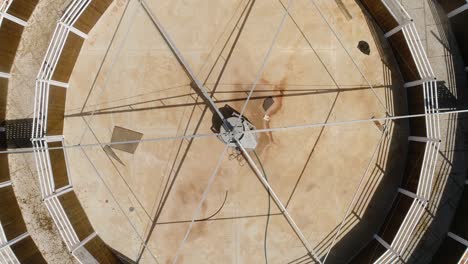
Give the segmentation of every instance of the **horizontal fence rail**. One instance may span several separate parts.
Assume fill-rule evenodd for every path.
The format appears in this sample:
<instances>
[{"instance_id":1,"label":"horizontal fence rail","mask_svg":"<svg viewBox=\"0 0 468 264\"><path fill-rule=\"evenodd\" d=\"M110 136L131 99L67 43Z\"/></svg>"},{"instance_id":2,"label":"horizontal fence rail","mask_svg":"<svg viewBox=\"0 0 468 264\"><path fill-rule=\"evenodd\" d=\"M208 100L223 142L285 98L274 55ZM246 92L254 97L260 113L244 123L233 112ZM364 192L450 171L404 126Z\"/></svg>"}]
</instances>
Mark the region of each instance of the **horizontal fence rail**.
<instances>
[{"instance_id":1,"label":"horizontal fence rail","mask_svg":"<svg viewBox=\"0 0 468 264\"><path fill-rule=\"evenodd\" d=\"M440 143L440 125L439 116L434 114L439 113L437 84L433 70L430 64L413 20L397 0L381 0L385 6L399 24L404 37L421 79L422 92L424 96L424 113L428 114L425 118L427 138L435 139L426 143L420 176L416 193L417 197L413 202L388 250L377 259L376 263L394 263L398 261L407 248L409 239L413 234L430 199L434 174L436 168ZM58 198L62 190L71 190L71 185L65 188L55 189L54 176L52 169L48 148L47 133L49 95L51 85L57 82L52 79L66 42L70 33L83 36L82 32L77 31L73 26L89 5L92 0L74 0L58 22L36 80L34 110L34 118L32 138L36 165L39 176L41 193L45 204L58 228L65 243L71 252L82 243L79 239Z\"/></svg>"},{"instance_id":2,"label":"horizontal fence rail","mask_svg":"<svg viewBox=\"0 0 468 264\"><path fill-rule=\"evenodd\" d=\"M58 22L55 29L39 72L36 79L34 110L34 116L32 138L36 166L39 177L41 194L44 202L68 249L77 260L81 263L87 263L83 260L75 253L77 249L83 246L83 243L88 241L80 241L76 232L59 199L61 195L73 190L71 184L57 189L54 182L54 173L51 162L51 157L48 148L48 143L51 137L46 136L47 133L49 97L51 85L61 86L61 83L52 79L70 33L77 34L82 37L83 33L73 28L74 25L92 1L90 0L74 0L68 7ZM58 141L53 138L52 142ZM61 141L63 145L63 137Z\"/></svg>"},{"instance_id":3,"label":"horizontal fence rail","mask_svg":"<svg viewBox=\"0 0 468 264\"><path fill-rule=\"evenodd\" d=\"M0 263L2 263L21 264L17 258L11 248L8 241L2 226L0 224Z\"/></svg>"},{"instance_id":4,"label":"horizontal fence rail","mask_svg":"<svg viewBox=\"0 0 468 264\"><path fill-rule=\"evenodd\" d=\"M70 185L63 188L57 189L56 190L54 182L54 176L48 148L48 144L47 137L43 139L33 139L34 154L39 178L41 194L44 202L66 245L70 252L80 243L78 237L65 212L63 207L57 197L64 193L63 190L72 190Z\"/></svg>"},{"instance_id":5,"label":"horizontal fence rail","mask_svg":"<svg viewBox=\"0 0 468 264\"><path fill-rule=\"evenodd\" d=\"M19 261L10 247L11 246L5 246L0 249L0 261L1 263L16 264L20 264L20 262Z\"/></svg>"},{"instance_id":6,"label":"horizontal fence rail","mask_svg":"<svg viewBox=\"0 0 468 264\"><path fill-rule=\"evenodd\" d=\"M0 262L3 263L12 263L16 264L17 263L19 264L19 262L15 255L8 244L8 240L6 236L2 226L0 222ZM11 1L5 0L7 1L3 1L0 5L0 27L1 27L3 20L3 14L7 12L11 4Z\"/></svg>"},{"instance_id":7,"label":"horizontal fence rail","mask_svg":"<svg viewBox=\"0 0 468 264\"><path fill-rule=\"evenodd\" d=\"M0 263L10 264L31 263L31 260L38 264L45 263L44 259L36 244L29 235L16 197L14 193L9 171L8 156L6 155L1 157L2 161L2 176L8 179L0 184L0 189L2 193L0 197L2 207L0 211L2 222L0 220ZM11 78L11 70L18 48L19 42L22 36L23 28L27 25L27 21L35 7L37 2L29 0L3 0L0 4L0 27L2 31L2 39L0 39L0 43L5 43L8 45L1 45L2 48L0 61L4 72L1 73L1 78ZM21 10L18 11L18 6L28 5L27 11ZM22 27L11 28L12 22ZM1 105L4 115L6 111L6 105ZM14 9L16 9L15 15L8 13ZM8 82L6 87L2 87L8 94Z\"/></svg>"},{"instance_id":8,"label":"horizontal fence rail","mask_svg":"<svg viewBox=\"0 0 468 264\"><path fill-rule=\"evenodd\" d=\"M70 252L78 245L81 243L63 208L60 202L57 197L53 197L44 201L47 208L51 214L53 219L55 223L59 229L60 233L68 248Z\"/></svg>"},{"instance_id":9,"label":"horizontal fence rail","mask_svg":"<svg viewBox=\"0 0 468 264\"><path fill-rule=\"evenodd\" d=\"M6 14L9 8L10 7L13 0L4 0L2 4L0 6L0 27L4 18L4 14Z\"/></svg>"},{"instance_id":10,"label":"horizontal fence rail","mask_svg":"<svg viewBox=\"0 0 468 264\"><path fill-rule=\"evenodd\" d=\"M2 13L6 13L8 9L11 4L11 1L7 0L4 0L0 6L0 12Z\"/></svg>"},{"instance_id":11,"label":"horizontal fence rail","mask_svg":"<svg viewBox=\"0 0 468 264\"><path fill-rule=\"evenodd\" d=\"M441 137L440 128L439 111L437 82L432 68L413 20L399 2L394 0L382 0L384 5L401 26L401 30L413 58L419 74L421 78L422 91L424 98L424 111L426 115L425 119L427 136L428 140L425 147L424 156L417 189L417 198L413 200L412 204L406 216L390 246L375 263L394 263L399 262L407 248L410 238L413 234L427 206L430 199L434 176L437 163ZM418 89L417 87L407 89Z\"/></svg>"},{"instance_id":12,"label":"horizontal fence rail","mask_svg":"<svg viewBox=\"0 0 468 264\"><path fill-rule=\"evenodd\" d=\"M33 139L40 139L46 134L47 130L49 95L51 83L55 83L52 77L56 69L60 57L64 48L67 39L74 25L78 19L91 2L91 0L74 0L67 9L64 14L58 22L51 41L48 48L36 80L35 98L34 109Z\"/></svg>"},{"instance_id":13,"label":"horizontal fence rail","mask_svg":"<svg viewBox=\"0 0 468 264\"><path fill-rule=\"evenodd\" d=\"M465 179L463 191L453 218L446 237L442 242L439 248L432 258L432 263L451 263L468 264L468 230L466 227L468 223L468 179ZM450 40L457 43L449 43L451 48L458 45L458 51L452 50L449 55L458 58L460 62L465 64L464 70L468 75L468 45L468 31L467 27L468 17L468 1L464 0L437 0L438 4L435 8L438 8L446 14L448 20L445 21L450 28ZM456 77L456 85L463 88L463 82L459 82L458 77Z\"/></svg>"}]
</instances>

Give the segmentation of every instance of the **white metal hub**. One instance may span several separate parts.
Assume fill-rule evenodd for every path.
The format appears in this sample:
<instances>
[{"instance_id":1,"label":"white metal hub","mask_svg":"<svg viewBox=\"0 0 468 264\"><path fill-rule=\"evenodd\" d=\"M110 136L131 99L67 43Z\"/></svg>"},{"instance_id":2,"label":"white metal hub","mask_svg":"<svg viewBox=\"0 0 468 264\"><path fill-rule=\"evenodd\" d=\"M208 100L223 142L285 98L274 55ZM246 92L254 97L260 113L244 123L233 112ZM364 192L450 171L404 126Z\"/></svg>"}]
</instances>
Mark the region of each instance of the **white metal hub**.
<instances>
[{"instance_id":1,"label":"white metal hub","mask_svg":"<svg viewBox=\"0 0 468 264\"><path fill-rule=\"evenodd\" d=\"M225 127L223 125L220 129L220 139L225 143L232 147L237 147L237 140L247 149L255 149L257 145L257 138L256 134L250 133L245 133L255 129L255 127L245 119L238 116L239 115L235 114L225 120L231 125L231 132L226 131Z\"/></svg>"}]
</instances>

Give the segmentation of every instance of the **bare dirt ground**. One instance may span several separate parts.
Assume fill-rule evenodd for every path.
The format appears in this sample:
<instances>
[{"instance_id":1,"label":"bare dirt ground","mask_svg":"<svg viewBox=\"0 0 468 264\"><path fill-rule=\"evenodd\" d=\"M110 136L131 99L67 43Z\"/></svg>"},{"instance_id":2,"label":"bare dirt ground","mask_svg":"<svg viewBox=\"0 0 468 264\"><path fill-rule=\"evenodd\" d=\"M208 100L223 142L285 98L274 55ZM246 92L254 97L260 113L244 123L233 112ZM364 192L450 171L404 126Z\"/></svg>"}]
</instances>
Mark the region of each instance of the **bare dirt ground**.
<instances>
[{"instance_id":1,"label":"bare dirt ground","mask_svg":"<svg viewBox=\"0 0 468 264\"><path fill-rule=\"evenodd\" d=\"M52 1L44 0L39 2L23 33L13 66L8 91L7 119L19 119L32 117L33 111L33 105L36 77L44 57L57 22L63 11L69 3L69 0L56 0ZM76 263L63 242L59 233L41 198L38 176L33 154L15 154L9 156L9 164L12 183L29 233L48 263Z\"/></svg>"},{"instance_id":2,"label":"bare dirt ground","mask_svg":"<svg viewBox=\"0 0 468 264\"><path fill-rule=\"evenodd\" d=\"M271 263L282 263L301 259L307 253L246 162L232 150L222 156L224 145L215 137L141 142L134 154L115 150L118 160L100 147L67 149L75 189L94 227L106 243L133 259L140 258L142 240L148 239L149 250L143 250L143 263L154 263L150 251L163 263L170 263L176 254L210 177L222 158L222 163L207 198L179 257L180 263L262 263L266 256ZM255 90L246 107L245 115L257 128L280 127L312 123L332 122L385 116L385 112L401 114L406 109L400 78L386 44L354 1L316 1L319 10L309 0L294 1ZM65 136L67 144L109 143L115 125L142 133L144 140L185 135L210 133L212 114L190 85L189 79L147 14L136 2L115 1L91 33L82 50L71 79L67 97ZM367 241L380 223L398 183L404 158L407 131L404 124L371 124L366 124L290 130L260 135L258 148L252 153L277 194L319 255L325 256L356 191L358 199L351 205L352 211L338 237L342 241L354 226L366 224L342 249L340 257L346 258ZM250 11L250 0L219 1L163 1L148 1L149 10L157 16L199 78L213 95L213 99L220 108L226 104L241 112L281 21L287 2L257 0ZM276 103L270 113L270 121L264 121L263 101L270 96ZM355 48L360 40L366 40L372 49L369 56ZM362 177L365 188L357 189ZM379 202L371 201L378 195Z\"/></svg>"}]
</instances>

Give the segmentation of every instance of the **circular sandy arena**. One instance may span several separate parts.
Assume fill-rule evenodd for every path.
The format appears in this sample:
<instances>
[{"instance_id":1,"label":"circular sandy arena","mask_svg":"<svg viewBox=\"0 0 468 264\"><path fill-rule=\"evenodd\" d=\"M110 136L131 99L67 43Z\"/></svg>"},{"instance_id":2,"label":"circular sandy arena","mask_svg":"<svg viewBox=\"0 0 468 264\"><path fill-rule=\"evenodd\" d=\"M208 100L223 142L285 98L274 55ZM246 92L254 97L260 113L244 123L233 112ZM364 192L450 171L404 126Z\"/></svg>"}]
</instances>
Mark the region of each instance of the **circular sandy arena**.
<instances>
[{"instance_id":1,"label":"circular sandy arena","mask_svg":"<svg viewBox=\"0 0 468 264\"><path fill-rule=\"evenodd\" d=\"M406 103L401 78L386 40L362 8L354 0L292 0L287 15L288 0L240 0L220 1L198 0L148 0L144 8L135 0L127 6L125 1L116 0L94 28L85 42L74 69L67 92L64 136L67 144L101 144L101 146L68 149L67 154L74 188L95 230L108 245L134 260L141 259L142 263L171 263L176 258L181 263L264 263L266 257L269 263L313 263L313 259L260 181L254 167L259 169L317 256L324 259L333 244L333 249L328 257L331 263L343 263L368 242L383 220L382 211L387 210L400 179L406 144L407 129L404 123L376 122L273 130L307 124L331 123L403 114ZM158 30L155 19L160 22L218 108L227 105L239 112L246 106L244 116L258 129L273 128L259 134L257 148L248 152L255 166L238 150L229 148L212 133L212 110ZM357 47L360 40L369 43L370 53L363 52ZM109 144L129 140L131 144Z\"/></svg>"}]
</instances>

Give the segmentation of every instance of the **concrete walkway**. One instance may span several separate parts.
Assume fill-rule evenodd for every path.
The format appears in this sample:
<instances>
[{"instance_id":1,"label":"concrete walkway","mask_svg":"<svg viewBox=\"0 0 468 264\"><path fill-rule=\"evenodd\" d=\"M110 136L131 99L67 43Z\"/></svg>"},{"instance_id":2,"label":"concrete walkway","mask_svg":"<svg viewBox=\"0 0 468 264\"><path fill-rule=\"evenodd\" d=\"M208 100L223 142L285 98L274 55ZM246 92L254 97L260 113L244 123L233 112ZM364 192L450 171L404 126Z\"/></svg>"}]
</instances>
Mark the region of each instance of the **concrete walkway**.
<instances>
[{"instance_id":1,"label":"concrete walkway","mask_svg":"<svg viewBox=\"0 0 468 264\"><path fill-rule=\"evenodd\" d=\"M409 263L428 263L444 238L447 232L462 192L468 164L466 152L467 147L462 138L466 138L468 126L462 115L446 115L441 118L441 126L442 142L438 160L438 164L435 174L432 197L427 212L423 216L416 233L411 239L411 245L403 258ZM434 0L400 0L417 25L418 30L439 83L439 107L445 110L456 107L462 108L462 102L466 100L466 92L467 82L463 62L460 56L456 41L452 35L445 13Z\"/></svg>"},{"instance_id":2,"label":"concrete walkway","mask_svg":"<svg viewBox=\"0 0 468 264\"><path fill-rule=\"evenodd\" d=\"M7 119L32 118L36 77L44 57L57 22L63 11L68 5L71 0L41 0L37 6L23 33L21 41L17 52L12 70L12 76L9 83L8 92ZM47 262L61 264L77 263L68 251L60 235L58 230L41 199L38 177L33 154L16 154L9 156L9 164L14 190L24 218L29 233L42 253Z\"/></svg>"}]
</instances>

